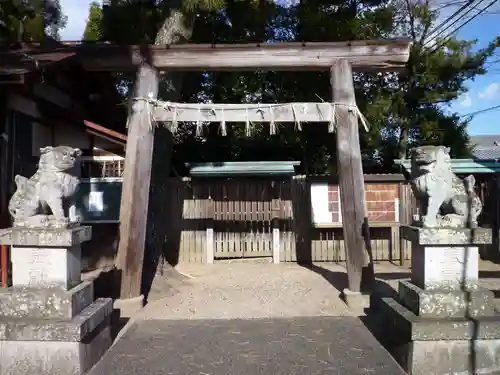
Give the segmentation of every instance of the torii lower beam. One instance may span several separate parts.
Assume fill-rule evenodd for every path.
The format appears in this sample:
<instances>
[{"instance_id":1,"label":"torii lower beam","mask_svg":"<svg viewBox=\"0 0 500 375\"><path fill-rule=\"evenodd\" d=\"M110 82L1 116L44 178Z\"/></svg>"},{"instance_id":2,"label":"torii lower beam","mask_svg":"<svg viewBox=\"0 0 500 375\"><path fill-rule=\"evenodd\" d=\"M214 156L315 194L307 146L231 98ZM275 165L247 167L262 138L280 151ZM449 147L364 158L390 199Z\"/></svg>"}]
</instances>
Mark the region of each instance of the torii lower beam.
<instances>
[{"instance_id":1,"label":"torii lower beam","mask_svg":"<svg viewBox=\"0 0 500 375\"><path fill-rule=\"evenodd\" d=\"M294 123L303 122L329 122L333 119L337 107L330 103L325 102L319 103L306 103L266 104L215 104L173 103L166 105L153 108L153 116L156 122L169 122L173 121L184 122L221 122L225 121L230 122L239 122L244 123L248 121L252 123L265 122L274 122L279 123L290 122Z\"/></svg>"}]
</instances>

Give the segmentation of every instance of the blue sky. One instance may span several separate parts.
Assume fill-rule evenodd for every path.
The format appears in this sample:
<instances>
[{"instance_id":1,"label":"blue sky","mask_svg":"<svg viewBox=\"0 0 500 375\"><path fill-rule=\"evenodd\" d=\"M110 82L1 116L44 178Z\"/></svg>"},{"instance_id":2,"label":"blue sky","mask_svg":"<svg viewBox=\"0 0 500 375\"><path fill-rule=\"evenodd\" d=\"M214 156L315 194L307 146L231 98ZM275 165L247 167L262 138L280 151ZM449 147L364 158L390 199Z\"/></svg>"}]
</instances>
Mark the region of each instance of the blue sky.
<instances>
[{"instance_id":1,"label":"blue sky","mask_svg":"<svg viewBox=\"0 0 500 375\"><path fill-rule=\"evenodd\" d=\"M500 105L500 51L498 51L485 66L489 66L489 70L486 75L477 77L474 81L468 82L469 93L452 104L451 110L463 115L498 105ZM458 37L467 40L478 39L477 48L481 48L486 47L491 40L500 35L500 15L497 7L490 13L482 15L458 31ZM495 134L500 134L500 108L476 115L471 122L468 129L470 135ZM483 8L488 3L482 3L479 9ZM498 63L493 63L496 59Z\"/></svg>"},{"instance_id":2,"label":"blue sky","mask_svg":"<svg viewBox=\"0 0 500 375\"><path fill-rule=\"evenodd\" d=\"M475 81L468 83L469 93L451 104L451 110L460 114L464 115L500 104L500 50L492 59L499 62L491 65L489 73L484 76L477 77ZM467 40L478 39L477 48L482 48L500 34L500 14L497 7L495 12L478 17L459 31L458 37ZM61 0L63 11L68 18L67 26L61 33L62 40L80 40L84 30L91 0ZM470 135L493 134L500 134L500 108L476 115L471 122L468 129ZM448 8L447 11L450 15L457 8ZM480 9L487 3L481 3ZM284 1L294 1L292 0L280 0Z\"/></svg>"}]
</instances>

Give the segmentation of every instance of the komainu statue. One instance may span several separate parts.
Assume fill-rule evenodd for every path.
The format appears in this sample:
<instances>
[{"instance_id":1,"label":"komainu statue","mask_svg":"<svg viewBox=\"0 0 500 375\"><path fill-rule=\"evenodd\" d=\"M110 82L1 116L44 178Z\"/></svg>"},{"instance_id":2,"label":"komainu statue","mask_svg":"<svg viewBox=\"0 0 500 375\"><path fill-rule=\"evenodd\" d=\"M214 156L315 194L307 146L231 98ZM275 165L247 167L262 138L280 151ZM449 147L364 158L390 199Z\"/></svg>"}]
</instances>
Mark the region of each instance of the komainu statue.
<instances>
[{"instance_id":1,"label":"komainu statue","mask_svg":"<svg viewBox=\"0 0 500 375\"><path fill-rule=\"evenodd\" d=\"M76 158L82 154L80 149L64 146L53 147L49 146L40 149L41 154L36 173L29 179L19 175L14 176L17 189L10 200L8 209L14 221L13 226L44 227L66 227L70 221L65 214L64 206L65 200L75 194L80 179L66 172L75 166Z\"/></svg>"},{"instance_id":2,"label":"komainu statue","mask_svg":"<svg viewBox=\"0 0 500 375\"><path fill-rule=\"evenodd\" d=\"M412 150L411 169L412 189L420 207L419 215L415 215L413 224L425 227L477 227L477 219L482 209L481 201L474 191L475 178L471 175L462 180L453 173L451 167L450 148L442 146L421 146Z\"/></svg>"}]
</instances>

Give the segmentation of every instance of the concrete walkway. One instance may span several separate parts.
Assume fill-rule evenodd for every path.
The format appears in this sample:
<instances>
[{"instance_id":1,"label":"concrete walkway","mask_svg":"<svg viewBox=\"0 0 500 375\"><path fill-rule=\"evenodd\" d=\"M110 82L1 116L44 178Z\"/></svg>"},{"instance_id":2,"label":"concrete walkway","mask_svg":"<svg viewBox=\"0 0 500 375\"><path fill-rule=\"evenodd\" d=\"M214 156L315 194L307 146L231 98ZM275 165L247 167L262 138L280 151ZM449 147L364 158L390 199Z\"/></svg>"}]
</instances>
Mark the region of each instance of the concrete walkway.
<instances>
[{"instance_id":1,"label":"concrete walkway","mask_svg":"<svg viewBox=\"0 0 500 375\"><path fill-rule=\"evenodd\" d=\"M137 322L107 354L89 375L167 375L321 375L328 374L351 375L404 375L405 373L367 330L359 319L354 317L325 317L313 317L236 320L149 320Z\"/></svg>"}]
</instances>

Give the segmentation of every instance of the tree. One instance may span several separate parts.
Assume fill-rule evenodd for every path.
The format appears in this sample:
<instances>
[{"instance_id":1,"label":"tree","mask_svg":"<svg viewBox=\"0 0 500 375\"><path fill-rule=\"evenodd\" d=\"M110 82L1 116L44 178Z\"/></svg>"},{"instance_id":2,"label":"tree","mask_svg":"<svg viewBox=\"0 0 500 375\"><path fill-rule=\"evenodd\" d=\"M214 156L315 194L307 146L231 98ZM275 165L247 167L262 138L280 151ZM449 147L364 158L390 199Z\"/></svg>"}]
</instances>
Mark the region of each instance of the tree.
<instances>
[{"instance_id":1,"label":"tree","mask_svg":"<svg viewBox=\"0 0 500 375\"><path fill-rule=\"evenodd\" d=\"M41 41L47 36L57 39L59 38L59 31L65 26L67 19L62 12L59 0L33 0L29 2L21 0L3 0L0 9L0 43L12 43L24 41Z\"/></svg>"},{"instance_id":2,"label":"tree","mask_svg":"<svg viewBox=\"0 0 500 375\"><path fill-rule=\"evenodd\" d=\"M404 35L409 36L413 43L410 60L406 70L399 73L357 74L355 78L358 105L369 120L371 127L370 132L361 132L361 143L365 159L375 160L387 171L392 165L395 158L406 157L410 148L422 144L444 144L452 146L452 157L464 157L468 155L467 119L461 118L448 109L450 102L466 92L465 84L468 80L485 73L484 63L499 45L498 39L491 42L487 48L473 52L474 41L464 41L453 38L444 40L437 38L434 46L428 46L428 38L437 25L438 10L433 10L431 0L422 1L402 0L394 2L338 2L301 1L297 8L298 33L301 40L331 40L331 35L344 40L358 36L362 38L384 38ZM326 77L302 75L302 82L293 79L292 84L304 95L312 93L308 87L312 84L319 95L327 95L328 82ZM337 16L340 21L332 22Z\"/></svg>"},{"instance_id":3,"label":"tree","mask_svg":"<svg viewBox=\"0 0 500 375\"><path fill-rule=\"evenodd\" d=\"M172 43L189 41L199 43L235 43L277 41L326 41L383 38L406 35L412 39L413 45L408 70L398 73L357 73L355 79L358 105L370 122L370 132L361 131L361 144L364 160L375 161L379 168L391 168L394 158L405 157L411 147L425 143L443 143L452 145L453 156L467 156L467 120L449 112L449 103L466 91L465 82L485 72L484 63L498 45L497 40L484 50L473 52L474 41L436 40L437 45L442 45L434 51L425 43L436 25L437 11L433 10L431 1L400 0L396 1L378 0L350 1L338 0L303 0L295 6L285 8L271 2L193 0L186 2L112 0L103 10L101 25L103 39L123 43ZM222 160L250 160L256 157L302 160L305 172L312 171L312 165L318 171L335 170L335 156L334 137L326 132L326 125L304 125L301 133L290 127L282 127L277 136L269 136L268 127L256 126L250 140L245 136L242 124L236 124L226 137L219 137L215 124L207 134L208 142L196 137L192 126L182 127L177 133L175 149L176 168L181 172L185 161ZM288 72L204 72L185 75L168 73L162 77L160 97L165 100L182 101L244 102L249 101L272 102L329 100L331 94L328 74L315 72L292 73ZM122 87L130 87L131 79L121 74Z\"/></svg>"},{"instance_id":4,"label":"tree","mask_svg":"<svg viewBox=\"0 0 500 375\"><path fill-rule=\"evenodd\" d=\"M466 157L469 153L468 149L467 120L445 110L452 101L467 91L465 83L478 75L485 74L484 64L499 45L499 38L491 42L489 46L476 52L472 51L475 41L465 41L454 38L446 39L436 38L433 45L428 39L434 33L439 13L433 9L431 0L415 2L408 0L402 0L394 6L394 29L410 36L413 42L410 60L406 71L392 77L378 96L379 103L384 111L392 108L391 115L384 123L385 136L381 141L395 147L385 149L387 159L392 162L393 157L406 158L411 147L422 144L441 144L452 145L452 157Z\"/></svg>"},{"instance_id":5,"label":"tree","mask_svg":"<svg viewBox=\"0 0 500 375\"><path fill-rule=\"evenodd\" d=\"M100 3L95 1L90 4L89 9L89 14L83 36L82 40L87 41L98 41L102 39L102 11Z\"/></svg>"}]
</instances>

